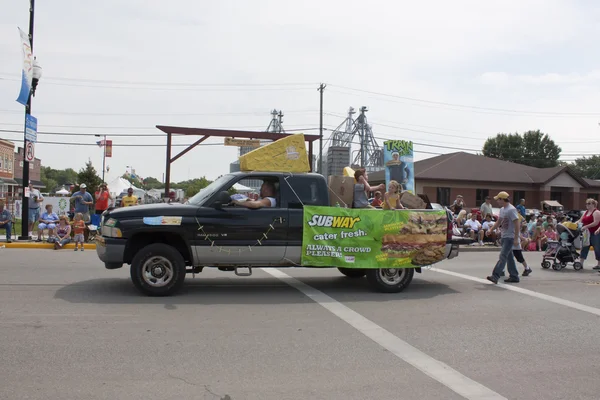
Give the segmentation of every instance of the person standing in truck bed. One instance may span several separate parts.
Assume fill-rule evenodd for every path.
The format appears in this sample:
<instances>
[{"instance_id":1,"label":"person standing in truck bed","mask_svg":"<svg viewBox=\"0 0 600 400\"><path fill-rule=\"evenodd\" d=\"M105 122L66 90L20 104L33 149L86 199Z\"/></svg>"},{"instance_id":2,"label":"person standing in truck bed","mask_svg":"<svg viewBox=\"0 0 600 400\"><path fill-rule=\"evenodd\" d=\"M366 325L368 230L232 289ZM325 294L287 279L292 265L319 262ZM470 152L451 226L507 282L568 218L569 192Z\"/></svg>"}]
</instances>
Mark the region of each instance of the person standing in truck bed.
<instances>
[{"instance_id":1,"label":"person standing in truck bed","mask_svg":"<svg viewBox=\"0 0 600 400\"><path fill-rule=\"evenodd\" d=\"M385 184L381 184L375 187L370 186L368 183L368 175L365 169L360 169L356 170L354 175L356 182L354 186L353 208L374 208L369 204L368 199L367 193L375 191L381 191L385 190Z\"/></svg>"}]
</instances>

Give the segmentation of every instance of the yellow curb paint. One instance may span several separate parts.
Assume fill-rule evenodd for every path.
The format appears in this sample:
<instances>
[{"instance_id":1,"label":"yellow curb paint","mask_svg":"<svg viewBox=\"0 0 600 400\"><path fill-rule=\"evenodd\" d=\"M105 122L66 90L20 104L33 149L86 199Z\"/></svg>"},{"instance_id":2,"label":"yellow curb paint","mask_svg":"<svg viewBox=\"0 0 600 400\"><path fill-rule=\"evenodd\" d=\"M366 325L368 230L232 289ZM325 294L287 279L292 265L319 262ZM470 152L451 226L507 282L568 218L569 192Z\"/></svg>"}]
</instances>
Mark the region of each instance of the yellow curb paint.
<instances>
[{"instance_id":1,"label":"yellow curb paint","mask_svg":"<svg viewBox=\"0 0 600 400\"><path fill-rule=\"evenodd\" d=\"M17 242L9 243L0 242L0 249L3 245L5 248L20 249L54 249L54 244L40 243L25 242L23 243ZM84 249L96 250L96 245L94 244L84 244ZM74 244L70 243L65 246L64 249L74 249Z\"/></svg>"}]
</instances>

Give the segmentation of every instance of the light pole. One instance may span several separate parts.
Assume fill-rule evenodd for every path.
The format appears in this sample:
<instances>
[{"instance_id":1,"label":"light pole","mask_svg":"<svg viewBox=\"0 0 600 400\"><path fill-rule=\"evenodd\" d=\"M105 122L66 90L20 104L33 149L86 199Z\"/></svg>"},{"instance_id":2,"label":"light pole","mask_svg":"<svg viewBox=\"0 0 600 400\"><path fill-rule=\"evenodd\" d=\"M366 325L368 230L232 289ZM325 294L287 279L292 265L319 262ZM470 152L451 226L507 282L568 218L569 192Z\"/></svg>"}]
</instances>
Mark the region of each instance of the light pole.
<instances>
[{"instance_id":1,"label":"light pole","mask_svg":"<svg viewBox=\"0 0 600 400\"><path fill-rule=\"evenodd\" d=\"M106 146L107 144L106 139L106 135L103 135L103 154L102 173L102 183L105 183L105 174L106 166L105 168L106 152ZM98 135L97 133L96 137L102 137L102 135Z\"/></svg>"},{"instance_id":2,"label":"light pole","mask_svg":"<svg viewBox=\"0 0 600 400\"><path fill-rule=\"evenodd\" d=\"M22 224L21 236L17 239L22 240L29 240L29 198L26 194L26 190L29 185L29 163L26 158L27 142L26 127L24 133L23 158L22 189L22 214L21 218ZM25 110L25 120L27 121L29 115L31 115L31 104L32 96L35 96L37 85L42 74L42 70L34 56L32 76L32 83L28 98L27 104ZM30 0L29 39L31 48L31 52L33 55L34 33L34 18L35 0Z\"/></svg>"}]
</instances>

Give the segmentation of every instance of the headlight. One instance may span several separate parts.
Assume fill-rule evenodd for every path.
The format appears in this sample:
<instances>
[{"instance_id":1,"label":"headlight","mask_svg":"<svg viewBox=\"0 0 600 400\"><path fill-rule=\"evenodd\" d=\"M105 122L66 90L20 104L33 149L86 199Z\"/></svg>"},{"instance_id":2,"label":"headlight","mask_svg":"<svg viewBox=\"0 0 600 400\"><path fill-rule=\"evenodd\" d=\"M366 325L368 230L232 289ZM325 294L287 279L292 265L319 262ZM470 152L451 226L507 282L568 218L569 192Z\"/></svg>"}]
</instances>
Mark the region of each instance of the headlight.
<instances>
[{"instance_id":1,"label":"headlight","mask_svg":"<svg viewBox=\"0 0 600 400\"><path fill-rule=\"evenodd\" d=\"M116 225L118 221L112 218L109 218L104 224L104 219L103 217L102 222L101 235L104 236L109 237L120 238L122 237L122 233L120 229L116 227Z\"/></svg>"}]
</instances>

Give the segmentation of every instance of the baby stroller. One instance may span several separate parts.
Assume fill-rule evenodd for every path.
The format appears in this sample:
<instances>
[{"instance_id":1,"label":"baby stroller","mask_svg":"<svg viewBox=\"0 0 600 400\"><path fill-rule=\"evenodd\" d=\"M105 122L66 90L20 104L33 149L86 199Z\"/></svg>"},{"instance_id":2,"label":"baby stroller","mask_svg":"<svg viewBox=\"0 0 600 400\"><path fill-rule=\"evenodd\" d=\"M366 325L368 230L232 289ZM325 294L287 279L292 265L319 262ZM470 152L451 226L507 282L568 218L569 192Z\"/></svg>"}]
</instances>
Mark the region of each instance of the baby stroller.
<instances>
[{"instance_id":1,"label":"baby stroller","mask_svg":"<svg viewBox=\"0 0 600 400\"><path fill-rule=\"evenodd\" d=\"M558 271L566 267L569 263L573 263L573 267L577 272L583 268L582 262L576 261L580 256L576 249L581 247L581 232L577 224L570 222L566 222L557 225L557 232L559 236L559 241L548 241L548 246L543 256L541 265L545 269L553 268L554 270Z\"/></svg>"}]
</instances>

